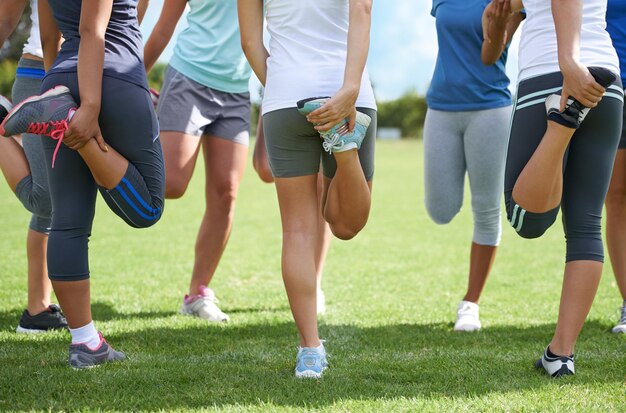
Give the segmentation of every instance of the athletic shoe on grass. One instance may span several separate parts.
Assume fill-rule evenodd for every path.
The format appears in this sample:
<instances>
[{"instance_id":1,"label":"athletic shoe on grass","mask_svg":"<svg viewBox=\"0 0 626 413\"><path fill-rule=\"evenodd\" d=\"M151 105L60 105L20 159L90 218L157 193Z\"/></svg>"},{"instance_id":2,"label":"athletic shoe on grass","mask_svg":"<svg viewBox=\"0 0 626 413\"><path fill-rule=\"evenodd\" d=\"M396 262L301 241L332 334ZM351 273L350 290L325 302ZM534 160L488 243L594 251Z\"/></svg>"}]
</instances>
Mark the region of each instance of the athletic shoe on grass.
<instances>
[{"instance_id":1,"label":"athletic shoe on grass","mask_svg":"<svg viewBox=\"0 0 626 413\"><path fill-rule=\"evenodd\" d=\"M200 294L193 296L185 295L181 310L181 314L189 315L213 322L226 322L229 320L229 316L222 312L217 305L218 301L213 290L204 286L200 286Z\"/></svg>"},{"instance_id":2,"label":"athletic shoe on grass","mask_svg":"<svg viewBox=\"0 0 626 413\"><path fill-rule=\"evenodd\" d=\"M28 133L47 136L58 141L53 155L52 162L53 168L65 132L68 128L68 123L77 107L76 103L72 97L68 88L64 86L57 86L40 95L30 97L15 106L8 114L0 125L0 135L8 137L24 133Z\"/></svg>"},{"instance_id":3,"label":"athletic shoe on grass","mask_svg":"<svg viewBox=\"0 0 626 413\"><path fill-rule=\"evenodd\" d=\"M68 327L67 322L59 306L55 304L51 304L45 311L31 316L27 310L23 312L16 330L17 333L28 334L33 334L42 333L53 330L67 330Z\"/></svg>"},{"instance_id":4,"label":"athletic shoe on grass","mask_svg":"<svg viewBox=\"0 0 626 413\"><path fill-rule=\"evenodd\" d=\"M13 106L11 102L6 98L4 96L0 95L0 121L1 123L11 110Z\"/></svg>"},{"instance_id":5,"label":"athletic shoe on grass","mask_svg":"<svg viewBox=\"0 0 626 413\"><path fill-rule=\"evenodd\" d=\"M335 125L328 131L320 132L323 141L323 148L329 153L336 153L360 148L372 118L367 115L357 111L356 122L353 132L349 132L349 124L347 118ZM297 106L300 113L306 116L313 111L324 105L330 98L326 97L317 97L302 100L297 102Z\"/></svg>"},{"instance_id":6,"label":"athletic shoe on grass","mask_svg":"<svg viewBox=\"0 0 626 413\"><path fill-rule=\"evenodd\" d=\"M467 332L481 330L481 323L479 317L479 308L478 304L472 302L466 301L461 301L457 307L457 316L454 328L455 331L463 331Z\"/></svg>"},{"instance_id":7,"label":"athletic shoe on grass","mask_svg":"<svg viewBox=\"0 0 626 413\"><path fill-rule=\"evenodd\" d=\"M612 333L619 334L619 333L626 334L626 301L624 301L624 304L621 308L621 315L620 319L618 323L615 327L612 328Z\"/></svg>"},{"instance_id":8,"label":"athletic shoe on grass","mask_svg":"<svg viewBox=\"0 0 626 413\"><path fill-rule=\"evenodd\" d=\"M91 368L104 363L126 360L126 356L121 352L114 350L103 337L99 331L100 343L96 348L92 349L85 344L72 344L69 348L69 363L72 368L77 369Z\"/></svg>"},{"instance_id":9,"label":"athletic shoe on grass","mask_svg":"<svg viewBox=\"0 0 626 413\"><path fill-rule=\"evenodd\" d=\"M556 378L567 375L575 375L574 359L574 355L568 356L562 356L548 355L548 349L547 347L541 358L535 362L535 367L538 369L542 369L549 375L554 378Z\"/></svg>"},{"instance_id":10,"label":"athletic shoe on grass","mask_svg":"<svg viewBox=\"0 0 626 413\"><path fill-rule=\"evenodd\" d=\"M561 95L554 94L547 97L545 102L548 119L558 123L566 127L574 129L578 129L590 110L577 100L569 97L564 111L560 112L560 105ZM604 68L598 67L589 67L588 70L594 78L602 87L606 88L615 81L616 75Z\"/></svg>"},{"instance_id":11,"label":"athletic shoe on grass","mask_svg":"<svg viewBox=\"0 0 626 413\"><path fill-rule=\"evenodd\" d=\"M328 367L324 345L321 343L319 347L299 347L298 350L296 362L295 373L296 378L313 378L318 379L322 377L323 373Z\"/></svg>"}]
</instances>

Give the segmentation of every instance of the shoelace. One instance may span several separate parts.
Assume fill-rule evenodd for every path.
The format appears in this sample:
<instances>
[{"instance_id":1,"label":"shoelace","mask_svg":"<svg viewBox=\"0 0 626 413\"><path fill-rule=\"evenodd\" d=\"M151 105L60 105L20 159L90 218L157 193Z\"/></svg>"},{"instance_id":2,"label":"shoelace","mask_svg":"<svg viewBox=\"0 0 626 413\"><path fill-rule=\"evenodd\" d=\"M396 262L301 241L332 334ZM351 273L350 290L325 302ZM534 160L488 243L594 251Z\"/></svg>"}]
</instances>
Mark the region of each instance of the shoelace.
<instances>
[{"instance_id":1,"label":"shoelace","mask_svg":"<svg viewBox=\"0 0 626 413\"><path fill-rule=\"evenodd\" d=\"M324 139L324 141L322 145L324 150L331 154L333 149L339 150L344 146L345 142L341 141L341 139L348 131L348 125L344 124L333 133L330 137L322 135Z\"/></svg>"},{"instance_id":2,"label":"shoelace","mask_svg":"<svg viewBox=\"0 0 626 413\"><path fill-rule=\"evenodd\" d=\"M66 119L59 121L55 121L31 123L28 127L26 132L32 134L48 136L57 142L53 155L52 160L52 168L54 168L55 163L57 155L63 140L65 131L68 129L68 123ZM47 130L50 128L50 131Z\"/></svg>"},{"instance_id":3,"label":"shoelace","mask_svg":"<svg viewBox=\"0 0 626 413\"><path fill-rule=\"evenodd\" d=\"M626 325L626 306L622 306L621 309L621 313L620 324Z\"/></svg>"}]
</instances>

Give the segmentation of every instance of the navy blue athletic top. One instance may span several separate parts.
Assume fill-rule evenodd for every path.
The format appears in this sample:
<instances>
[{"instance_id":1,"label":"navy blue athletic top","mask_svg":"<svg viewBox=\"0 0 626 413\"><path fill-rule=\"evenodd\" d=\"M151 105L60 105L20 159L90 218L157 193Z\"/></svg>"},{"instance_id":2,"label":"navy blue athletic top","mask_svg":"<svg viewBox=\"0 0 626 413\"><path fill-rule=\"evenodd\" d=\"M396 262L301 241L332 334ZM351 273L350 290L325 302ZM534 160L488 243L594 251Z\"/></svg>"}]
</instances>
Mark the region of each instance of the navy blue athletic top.
<instances>
[{"instance_id":1,"label":"navy blue athletic top","mask_svg":"<svg viewBox=\"0 0 626 413\"><path fill-rule=\"evenodd\" d=\"M439 49L434 73L427 95L428 108L444 111L465 111L491 109L512 105L511 94L508 88L510 82L505 72L508 46L495 64L487 66L482 63L481 54L483 40L482 19L483 12L490 0L434 0L431 13L436 19L437 36Z\"/></svg>"},{"instance_id":2,"label":"navy blue athletic top","mask_svg":"<svg viewBox=\"0 0 626 413\"><path fill-rule=\"evenodd\" d=\"M608 0L607 15L606 14L607 26L607 30L610 35L619 58L621 71L621 77L623 85L626 87L626 0Z\"/></svg>"},{"instance_id":3,"label":"navy blue athletic top","mask_svg":"<svg viewBox=\"0 0 626 413\"><path fill-rule=\"evenodd\" d=\"M105 36L105 54L103 75L120 79L148 88L143 61L143 44L137 18L137 6L138 0L114 0L110 19ZM79 29L82 0L49 0L50 5L57 25L63 36L64 40L57 58L48 73L57 73L76 72L80 39Z\"/></svg>"}]
</instances>

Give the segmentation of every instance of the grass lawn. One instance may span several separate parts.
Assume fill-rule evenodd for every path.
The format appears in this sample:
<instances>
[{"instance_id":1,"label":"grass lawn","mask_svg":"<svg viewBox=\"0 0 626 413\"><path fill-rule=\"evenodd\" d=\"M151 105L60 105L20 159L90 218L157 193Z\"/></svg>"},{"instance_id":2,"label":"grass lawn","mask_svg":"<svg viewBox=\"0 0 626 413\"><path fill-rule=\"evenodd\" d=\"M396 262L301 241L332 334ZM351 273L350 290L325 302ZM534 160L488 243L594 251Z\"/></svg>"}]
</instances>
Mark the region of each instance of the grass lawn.
<instances>
[{"instance_id":1,"label":"grass lawn","mask_svg":"<svg viewBox=\"0 0 626 413\"><path fill-rule=\"evenodd\" d=\"M560 293L565 247L560 223L538 241L521 240L505 225L501 250L481 301L482 332L466 334L452 332L455 308L464 293L472 228L469 202L452 224L441 228L430 222L423 205L423 174L421 141L379 143L372 214L367 228L351 242L333 241L323 283L329 310L320 323L321 336L325 338L331 367L321 381L297 381L293 376L296 347L296 334L280 275L280 225L274 187L260 182L250 166L241 187L234 230L227 250L212 284L232 321L226 325L212 325L176 314L191 273L195 235L203 211L202 174L197 174L183 200L168 202L163 220L152 230L130 230L100 202L90 244L93 310L96 323L111 343L130 357L126 363L75 372L66 366L69 335L61 332L32 338L13 333L26 301L25 238L28 216L4 183L0 187L0 410L215 410L227 412L252 411L437 411L626 411L626 337L611 335L609 329L617 319L621 299L608 264L592 311L578 343L576 376L553 381L531 368L553 333Z\"/></svg>"}]
</instances>

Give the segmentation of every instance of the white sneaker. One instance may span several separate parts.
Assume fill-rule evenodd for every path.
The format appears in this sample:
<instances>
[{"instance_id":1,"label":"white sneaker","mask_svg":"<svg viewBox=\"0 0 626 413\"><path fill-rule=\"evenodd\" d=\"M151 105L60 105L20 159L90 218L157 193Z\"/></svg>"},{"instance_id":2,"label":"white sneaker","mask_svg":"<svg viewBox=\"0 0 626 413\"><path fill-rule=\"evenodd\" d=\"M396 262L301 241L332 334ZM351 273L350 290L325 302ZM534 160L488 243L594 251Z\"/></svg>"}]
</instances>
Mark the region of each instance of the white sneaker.
<instances>
[{"instance_id":1,"label":"white sneaker","mask_svg":"<svg viewBox=\"0 0 626 413\"><path fill-rule=\"evenodd\" d=\"M325 295L322 289L318 289L317 292L316 296L317 300L317 314L320 315L325 313L326 311L326 304Z\"/></svg>"},{"instance_id":2,"label":"white sneaker","mask_svg":"<svg viewBox=\"0 0 626 413\"><path fill-rule=\"evenodd\" d=\"M456 322L454 328L455 331L475 331L481 329L481 323L479 319L479 308L478 304L472 302L466 301L461 301L457 308L457 317Z\"/></svg>"},{"instance_id":3,"label":"white sneaker","mask_svg":"<svg viewBox=\"0 0 626 413\"><path fill-rule=\"evenodd\" d=\"M626 301L625 299L624 304L621 308L621 316L619 321L617 325L612 328L612 333L617 334L626 334ZM318 310L319 312L319 308L318 306Z\"/></svg>"},{"instance_id":4,"label":"white sneaker","mask_svg":"<svg viewBox=\"0 0 626 413\"><path fill-rule=\"evenodd\" d=\"M212 322L226 322L229 320L229 316L222 312L217 305L218 301L212 289L202 286L200 288L200 294L193 296L186 295L180 312L183 314L194 316Z\"/></svg>"}]
</instances>

